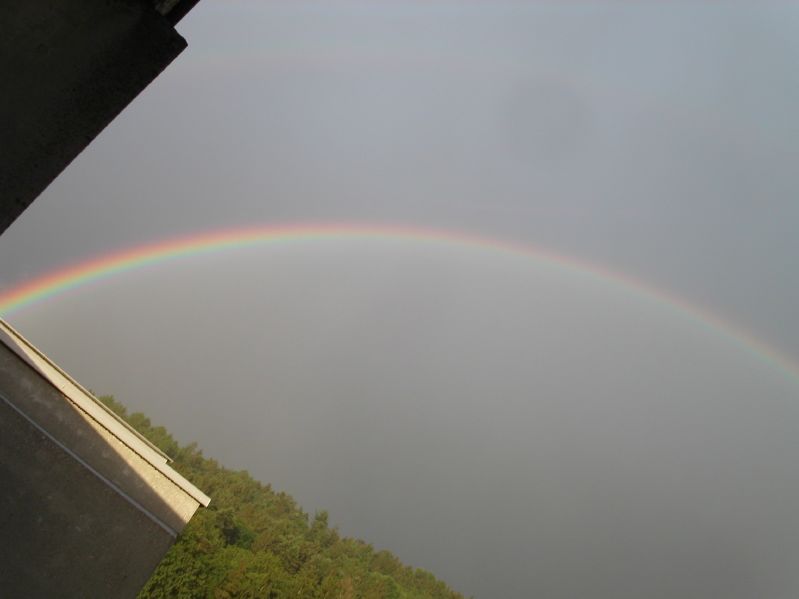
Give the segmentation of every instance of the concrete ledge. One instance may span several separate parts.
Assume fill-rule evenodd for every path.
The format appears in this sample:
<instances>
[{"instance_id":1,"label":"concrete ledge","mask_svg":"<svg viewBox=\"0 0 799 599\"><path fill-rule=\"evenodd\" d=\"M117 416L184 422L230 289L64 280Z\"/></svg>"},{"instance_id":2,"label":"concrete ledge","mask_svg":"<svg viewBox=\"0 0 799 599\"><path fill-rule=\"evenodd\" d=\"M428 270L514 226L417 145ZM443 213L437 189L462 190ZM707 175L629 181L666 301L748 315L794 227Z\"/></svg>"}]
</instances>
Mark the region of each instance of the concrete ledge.
<instances>
[{"instance_id":1,"label":"concrete ledge","mask_svg":"<svg viewBox=\"0 0 799 599\"><path fill-rule=\"evenodd\" d=\"M103 406L8 325L0 320L0 536L0 587L7 596L110 597L134 597L185 525L200 505L208 505L209 498L171 468L164 456Z\"/></svg>"}]
</instances>

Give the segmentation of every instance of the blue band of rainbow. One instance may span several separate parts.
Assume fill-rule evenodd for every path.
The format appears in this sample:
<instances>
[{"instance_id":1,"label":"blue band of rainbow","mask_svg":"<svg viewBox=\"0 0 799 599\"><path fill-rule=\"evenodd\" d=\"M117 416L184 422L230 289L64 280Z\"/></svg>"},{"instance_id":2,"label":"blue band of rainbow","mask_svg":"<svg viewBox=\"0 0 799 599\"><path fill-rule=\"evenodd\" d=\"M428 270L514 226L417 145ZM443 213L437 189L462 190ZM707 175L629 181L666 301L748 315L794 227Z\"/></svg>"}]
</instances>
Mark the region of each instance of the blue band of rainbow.
<instances>
[{"instance_id":1,"label":"blue band of rainbow","mask_svg":"<svg viewBox=\"0 0 799 599\"><path fill-rule=\"evenodd\" d=\"M0 315L7 316L23 308L92 282L157 263L238 248L288 243L351 240L375 241L388 239L411 242L475 248L496 253L521 256L568 271L590 276L612 283L678 312L731 341L749 353L782 371L795 381L799 383L799 367L787 356L736 326L671 294L666 293L625 275L574 258L556 254L530 245L503 241L463 232L418 227L372 224L306 224L227 229L180 237L136 247L105 255L45 274L18 285L0 294Z\"/></svg>"}]
</instances>

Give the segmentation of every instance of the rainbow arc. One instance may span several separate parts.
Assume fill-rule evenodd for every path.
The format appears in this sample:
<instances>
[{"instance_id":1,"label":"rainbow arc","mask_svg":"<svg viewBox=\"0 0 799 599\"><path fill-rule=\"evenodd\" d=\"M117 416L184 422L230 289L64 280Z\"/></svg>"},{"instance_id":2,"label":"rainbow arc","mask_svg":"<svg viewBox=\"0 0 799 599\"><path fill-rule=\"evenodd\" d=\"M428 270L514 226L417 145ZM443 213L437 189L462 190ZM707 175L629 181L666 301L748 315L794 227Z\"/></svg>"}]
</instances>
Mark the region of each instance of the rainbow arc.
<instances>
[{"instance_id":1,"label":"rainbow arc","mask_svg":"<svg viewBox=\"0 0 799 599\"><path fill-rule=\"evenodd\" d=\"M789 357L733 324L672 294L659 290L640 281L605 268L529 245L505 241L462 232L429 228L370 224L301 224L228 229L202 233L143 245L98 257L33 278L0 294L0 315L5 317L28 306L44 301L85 285L150 265L239 248L292 243L351 240L376 241L389 239L414 243L443 244L447 246L478 249L508 255L520 256L570 272L588 275L621 287L632 293L653 300L727 339L760 360L770 364L799 383L799 367Z\"/></svg>"}]
</instances>

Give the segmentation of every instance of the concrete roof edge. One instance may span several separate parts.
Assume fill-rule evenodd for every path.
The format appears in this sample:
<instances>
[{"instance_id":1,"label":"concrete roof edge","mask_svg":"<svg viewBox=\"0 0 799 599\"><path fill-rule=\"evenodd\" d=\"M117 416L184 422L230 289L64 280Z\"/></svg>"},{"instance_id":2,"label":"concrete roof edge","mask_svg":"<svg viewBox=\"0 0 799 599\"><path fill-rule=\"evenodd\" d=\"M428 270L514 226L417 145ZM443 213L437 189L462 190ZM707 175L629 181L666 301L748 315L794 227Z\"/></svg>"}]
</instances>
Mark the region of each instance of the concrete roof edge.
<instances>
[{"instance_id":1,"label":"concrete roof edge","mask_svg":"<svg viewBox=\"0 0 799 599\"><path fill-rule=\"evenodd\" d=\"M0 317L0 340L51 383L69 401L117 438L182 490L204 506L210 505L210 498L168 465L169 457L150 441L102 403L90 392L54 363L43 353ZM13 343L10 346L4 339Z\"/></svg>"}]
</instances>

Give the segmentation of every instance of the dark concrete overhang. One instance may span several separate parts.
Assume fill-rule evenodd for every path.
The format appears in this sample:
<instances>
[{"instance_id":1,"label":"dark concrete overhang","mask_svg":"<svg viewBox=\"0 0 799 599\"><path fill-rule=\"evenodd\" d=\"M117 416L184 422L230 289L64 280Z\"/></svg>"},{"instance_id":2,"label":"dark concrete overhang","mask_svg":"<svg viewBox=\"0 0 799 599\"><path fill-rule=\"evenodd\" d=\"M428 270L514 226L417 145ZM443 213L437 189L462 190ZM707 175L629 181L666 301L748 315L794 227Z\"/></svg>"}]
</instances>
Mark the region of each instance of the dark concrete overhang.
<instances>
[{"instance_id":1,"label":"dark concrete overhang","mask_svg":"<svg viewBox=\"0 0 799 599\"><path fill-rule=\"evenodd\" d=\"M178 23L200 0L156 0L154 3L157 11L164 16L174 25Z\"/></svg>"},{"instance_id":2,"label":"dark concrete overhang","mask_svg":"<svg viewBox=\"0 0 799 599\"><path fill-rule=\"evenodd\" d=\"M80 152L91 142L108 123L174 60L188 44L173 27L198 1L192 0L38 0L34 2L0 2L0 233L6 229Z\"/></svg>"}]
</instances>

